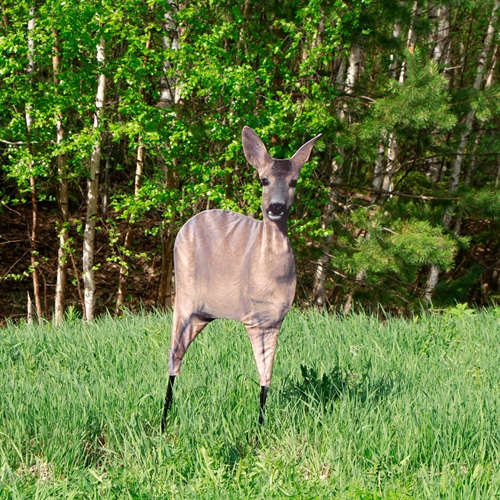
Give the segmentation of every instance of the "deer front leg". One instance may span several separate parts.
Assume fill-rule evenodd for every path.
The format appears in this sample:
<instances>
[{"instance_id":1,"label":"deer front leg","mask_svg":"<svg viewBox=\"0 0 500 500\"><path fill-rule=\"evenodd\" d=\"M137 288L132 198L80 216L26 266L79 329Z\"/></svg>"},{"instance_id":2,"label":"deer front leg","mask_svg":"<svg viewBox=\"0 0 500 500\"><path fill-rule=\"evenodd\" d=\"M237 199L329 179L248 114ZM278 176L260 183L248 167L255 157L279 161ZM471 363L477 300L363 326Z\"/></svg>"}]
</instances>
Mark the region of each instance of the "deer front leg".
<instances>
[{"instance_id":1,"label":"deer front leg","mask_svg":"<svg viewBox=\"0 0 500 500\"><path fill-rule=\"evenodd\" d=\"M267 392L268 394L269 387L263 386L261 386L260 401L260 403L259 424L262 425L264 424L264 409L267 397Z\"/></svg>"},{"instance_id":2,"label":"deer front leg","mask_svg":"<svg viewBox=\"0 0 500 500\"><path fill-rule=\"evenodd\" d=\"M162 421L161 422L161 432L164 433L166 426L166 420L168 412L172 405L173 392L173 388L175 380L175 376L169 376L167 391L164 405Z\"/></svg>"},{"instance_id":3,"label":"deer front leg","mask_svg":"<svg viewBox=\"0 0 500 500\"><path fill-rule=\"evenodd\" d=\"M264 409L266 402L268 392L271 382L274 359L278 336L281 322L278 324L275 323L270 326L265 326L257 324L251 325L245 325L251 341L259 375L261 390L260 397L259 424L264 424Z\"/></svg>"}]
</instances>

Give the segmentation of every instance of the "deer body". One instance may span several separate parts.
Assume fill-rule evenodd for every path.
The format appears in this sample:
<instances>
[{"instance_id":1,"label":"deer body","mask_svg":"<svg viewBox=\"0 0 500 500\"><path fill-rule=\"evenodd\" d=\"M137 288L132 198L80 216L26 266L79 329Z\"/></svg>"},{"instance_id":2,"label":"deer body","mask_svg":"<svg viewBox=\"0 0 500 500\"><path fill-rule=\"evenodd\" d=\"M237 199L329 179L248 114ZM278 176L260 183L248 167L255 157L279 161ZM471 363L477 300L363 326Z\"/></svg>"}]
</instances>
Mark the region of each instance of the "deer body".
<instances>
[{"instance_id":1,"label":"deer body","mask_svg":"<svg viewBox=\"0 0 500 500\"><path fill-rule=\"evenodd\" d=\"M296 183L301 168L308 159L314 143L319 136L304 144L290 160L277 160L270 157L263 143L251 128L243 127L243 147L246 158L258 171L263 186L262 221L225 210L209 210L194 216L182 227L177 237L174 249L176 291L169 365L169 380L162 424L164 430L167 412L171 405L174 380L179 373L182 361L188 347L203 328L214 319L223 318L241 321L245 326L250 338L259 374L261 389L259 422L263 423L263 410L271 381L274 356L280 327L293 302L296 283L296 272L294 256L287 235L286 223L293 200Z\"/></svg>"},{"instance_id":2,"label":"deer body","mask_svg":"<svg viewBox=\"0 0 500 500\"><path fill-rule=\"evenodd\" d=\"M210 210L197 215L187 222L178 234L174 251L176 274L176 307L174 313L174 328L178 335L171 348L170 375L178 375L184 353L198 332L198 328L216 318L226 318L242 322L248 331L255 354L262 386L269 386L271 381L271 371L278 331L285 316L293 302L296 280L294 256L287 237L272 223L253 219L240 214L222 210Z\"/></svg>"}]
</instances>

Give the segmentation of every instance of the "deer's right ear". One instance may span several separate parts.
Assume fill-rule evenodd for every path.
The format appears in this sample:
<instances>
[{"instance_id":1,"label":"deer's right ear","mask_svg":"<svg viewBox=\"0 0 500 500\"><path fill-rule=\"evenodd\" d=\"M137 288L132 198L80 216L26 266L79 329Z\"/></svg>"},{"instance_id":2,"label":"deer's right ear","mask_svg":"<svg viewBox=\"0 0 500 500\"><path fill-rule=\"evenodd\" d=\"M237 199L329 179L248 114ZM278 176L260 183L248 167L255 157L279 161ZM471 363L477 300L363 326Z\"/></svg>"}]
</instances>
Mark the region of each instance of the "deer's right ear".
<instances>
[{"instance_id":1,"label":"deer's right ear","mask_svg":"<svg viewBox=\"0 0 500 500\"><path fill-rule=\"evenodd\" d=\"M254 130L248 126L244 126L242 133L242 139L243 149L246 159L252 166L258 170L264 167L273 161L271 156L269 155L265 146Z\"/></svg>"}]
</instances>

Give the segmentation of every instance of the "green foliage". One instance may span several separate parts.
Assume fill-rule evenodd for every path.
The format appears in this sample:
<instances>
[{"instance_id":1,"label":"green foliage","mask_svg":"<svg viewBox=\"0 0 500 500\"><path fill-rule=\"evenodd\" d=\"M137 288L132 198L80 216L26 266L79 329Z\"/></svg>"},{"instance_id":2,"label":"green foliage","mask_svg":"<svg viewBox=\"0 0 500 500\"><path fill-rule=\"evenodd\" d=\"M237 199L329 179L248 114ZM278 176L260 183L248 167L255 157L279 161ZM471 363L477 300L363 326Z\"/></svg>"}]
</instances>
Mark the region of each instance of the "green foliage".
<instances>
[{"instance_id":1,"label":"green foliage","mask_svg":"<svg viewBox=\"0 0 500 500\"><path fill-rule=\"evenodd\" d=\"M373 106L371 118L363 124L362 137L379 136L383 137L391 133L403 135L422 130L431 130L435 128L446 132L452 130L457 121L456 116L450 111L450 99L445 78L439 72L436 64L432 61L427 60L423 52L418 49L413 53L408 51L404 53L406 68L406 79L403 84L394 79L388 80L386 94L382 99L378 99Z\"/></svg>"},{"instance_id":2,"label":"green foliage","mask_svg":"<svg viewBox=\"0 0 500 500\"><path fill-rule=\"evenodd\" d=\"M357 226L363 228L364 232L357 237L353 250L343 255L336 255L333 260L334 265L342 268L349 273L355 274L361 271L365 271L369 282L375 283L389 273L394 273L401 276L404 280L411 281L415 278L416 272L424 266L436 265L444 269L450 269L454 264L454 257L457 250L456 241L448 235L444 234L442 227L432 227L426 220L395 220L391 214L377 210L359 209L351 215Z\"/></svg>"},{"instance_id":3,"label":"green foliage","mask_svg":"<svg viewBox=\"0 0 500 500\"><path fill-rule=\"evenodd\" d=\"M97 136L103 134L101 174L106 164L112 218L128 220L137 230L159 235L162 228L172 226L174 234L189 217L207 208L223 208L259 217L260 191L255 174L242 155L240 135L244 124L256 129L275 157L290 157L303 142L322 132L311 160L303 169L289 226L302 282L297 290L307 302L313 286L314 263L324 251L323 242L331 240L329 289L339 288L332 304L341 305L353 288L352 276L364 269L369 293L386 304L394 301L391 289L415 308L422 295L428 265L451 270L458 246L481 246L485 255L498 255L498 198L495 187L498 174L498 67L491 72L491 53L485 60L494 82L474 91L473 84L492 2L444 2L451 9L450 62L433 61L438 21L434 7L413 12L413 3L391 0L319 1L315 0L190 2L179 5L155 0L35 2L6 0L2 8L4 20L0 30L0 195L11 203L29 201L29 179L35 177L39 200L56 200L59 177L56 160L64 154L73 216L82 205L89 161ZM453 217L466 219L464 239L455 239L438 229L448 206L450 173L468 111L476 114L459 182L467 181L467 190L460 190ZM393 190L410 198L366 196L373 187L375 159L388 166L388 140L397 144L391 181ZM107 77L107 96L100 130L94 129L96 78L103 71ZM470 258L453 277L469 284L464 296L477 296L476 281L465 278L475 259ZM146 152L139 194L133 193L138 146L143 145ZM27 25L33 6L36 26L30 33L35 60L34 74L26 72L29 51ZM352 88L346 86L352 48L359 48L360 58ZM103 65L96 60L96 43L103 38L107 55ZM492 282L493 258L481 263L485 279ZM160 100L168 85L175 99L168 102ZM61 122L65 137L56 142L56 122ZM56 75L52 58L57 52L62 58ZM26 111L34 117L31 131L26 128ZM462 39L461 24L469 26L467 40ZM409 44L407 38L410 28L416 38ZM380 143L386 150L380 159ZM116 253L111 258L124 262Z\"/></svg>"},{"instance_id":4,"label":"green foliage","mask_svg":"<svg viewBox=\"0 0 500 500\"><path fill-rule=\"evenodd\" d=\"M496 223L500 222L500 195L497 190L492 190L488 187L480 190L464 190L461 194L457 207L471 218L477 220L487 220Z\"/></svg>"}]
</instances>

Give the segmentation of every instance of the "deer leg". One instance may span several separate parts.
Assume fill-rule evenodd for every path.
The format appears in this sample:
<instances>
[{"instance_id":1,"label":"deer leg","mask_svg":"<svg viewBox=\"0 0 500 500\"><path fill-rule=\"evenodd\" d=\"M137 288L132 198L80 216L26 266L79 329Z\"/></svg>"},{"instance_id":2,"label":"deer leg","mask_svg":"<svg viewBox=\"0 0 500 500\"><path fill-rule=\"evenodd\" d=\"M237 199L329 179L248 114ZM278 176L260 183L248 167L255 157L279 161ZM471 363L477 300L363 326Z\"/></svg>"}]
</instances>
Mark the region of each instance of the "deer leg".
<instances>
[{"instance_id":1,"label":"deer leg","mask_svg":"<svg viewBox=\"0 0 500 500\"><path fill-rule=\"evenodd\" d=\"M272 374L274 359L279 331L279 327L262 327L259 325L254 326L245 326L249 335L259 375L260 383L260 387L269 387L271 383Z\"/></svg>"},{"instance_id":2,"label":"deer leg","mask_svg":"<svg viewBox=\"0 0 500 500\"><path fill-rule=\"evenodd\" d=\"M212 319L193 314L186 318L179 315L174 311L173 327L169 363L169 378L162 419L161 424L161 431L164 432L166 427L166 417L172 405L173 389L175 378L179 373L181 364L186 351L195 338Z\"/></svg>"},{"instance_id":3,"label":"deer leg","mask_svg":"<svg viewBox=\"0 0 500 500\"><path fill-rule=\"evenodd\" d=\"M174 310L173 328L172 333L169 363L169 375L174 376L179 375L181 365L184 356L188 348L195 338L212 319L201 316L196 314L192 314L188 316L177 316Z\"/></svg>"},{"instance_id":4,"label":"deer leg","mask_svg":"<svg viewBox=\"0 0 500 500\"><path fill-rule=\"evenodd\" d=\"M260 401L259 423L261 425L265 424L264 423L264 408L266 403L267 395L269 389L270 388L265 386L261 386Z\"/></svg>"},{"instance_id":5,"label":"deer leg","mask_svg":"<svg viewBox=\"0 0 500 500\"><path fill-rule=\"evenodd\" d=\"M174 384L175 380L175 376L169 376L167 391L164 405L162 421L161 422L161 432L164 433L166 426L166 422L167 414L172 405L173 389Z\"/></svg>"},{"instance_id":6,"label":"deer leg","mask_svg":"<svg viewBox=\"0 0 500 500\"><path fill-rule=\"evenodd\" d=\"M261 389L260 398L259 424L264 424L264 409L266 402L268 392L271 382L275 351L281 322L266 326L259 324L247 324L245 325L251 341L259 375Z\"/></svg>"}]
</instances>

